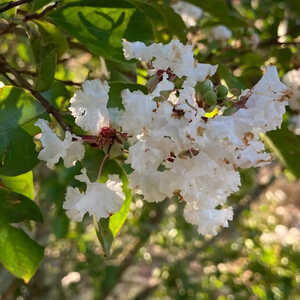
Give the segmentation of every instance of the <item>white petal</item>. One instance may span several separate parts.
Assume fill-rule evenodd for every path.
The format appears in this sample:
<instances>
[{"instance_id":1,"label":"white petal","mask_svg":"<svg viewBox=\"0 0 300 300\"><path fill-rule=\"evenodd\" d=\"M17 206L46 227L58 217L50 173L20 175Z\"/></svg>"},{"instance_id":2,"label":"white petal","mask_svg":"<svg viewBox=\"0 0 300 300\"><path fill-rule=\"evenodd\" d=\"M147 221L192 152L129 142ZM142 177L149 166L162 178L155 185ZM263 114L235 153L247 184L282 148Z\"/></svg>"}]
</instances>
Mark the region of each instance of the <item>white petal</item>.
<instances>
[{"instance_id":1,"label":"white petal","mask_svg":"<svg viewBox=\"0 0 300 300\"><path fill-rule=\"evenodd\" d=\"M83 90L77 91L76 93L70 101L71 105L70 105L69 109L74 117L76 124L89 133L97 135L100 131L102 127L109 126L109 113L107 107L109 87L106 81L102 82L99 80L89 80L83 83Z\"/></svg>"}]
</instances>

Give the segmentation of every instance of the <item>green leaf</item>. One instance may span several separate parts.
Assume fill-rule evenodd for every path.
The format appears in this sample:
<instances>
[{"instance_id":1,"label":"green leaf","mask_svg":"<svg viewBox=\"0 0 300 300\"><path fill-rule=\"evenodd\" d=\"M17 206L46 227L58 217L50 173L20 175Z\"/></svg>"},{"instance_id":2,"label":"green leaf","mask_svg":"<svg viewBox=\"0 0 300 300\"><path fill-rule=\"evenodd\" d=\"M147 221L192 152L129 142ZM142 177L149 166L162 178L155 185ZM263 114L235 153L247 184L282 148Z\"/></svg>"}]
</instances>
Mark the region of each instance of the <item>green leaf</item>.
<instances>
[{"instance_id":1,"label":"green leaf","mask_svg":"<svg viewBox=\"0 0 300 300\"><path fill-rule=\"evenodd\" d=\"M167 6L157 5L155 5L155 8L163 15L166 26L172 37L177 36L181 42L186 43L186 34L187 34L186 30L186 26L181 17L171 8Z\"/></svg>"},{"instance_id":2,"label":"green leaf","mask_svg":"<svg viewBox=\"0 0 300 300\"><path fill-rule=\"evenodd\" d=\"M30 131L27 125L44 112L43 107L32 97L30 93L20 88L10 86L6 86L0 89L0 160L0 174L8 176L16 176L29 171L38 163L37 154L32 137L27 131Z\"/></svg>"},{"instance_id":3,"label":"green leaf","mask_svg":"<svg viewBox=\"0 0 300 300\"><path fill-rule=\"evenodd\" d=\"M96 232L98 239L99 240L103 250L105 256L109 256L110 255L110 251L112 244L114 238L112 233L109 227L109 219L101 218L98 223L94 218L94 224Z\"/></svg>"},{"instance_id":4,"label":"green leaf","mask_svg":"<svg viewBox=\"0 0 300 300\"><path fill-rule=\"evenodd\" d=\"M32 200L22 195L8 190L0 187L0 219L5 221L9 223L16 223L24 221L33 220L38 222L42 222L43 218L39 208Z\"/></svg>"},{"instance_id":5,"label":"green leaf","mask_svg":"<svg viewBox=\"0 0 300 300\"><path fill-rule=\"evenodd\" d=\"M109 101L108 106L111 107L116 107L120 109L124 109L124 107L122 103L121 92L126 89L129 89L130 91L139 90L144 91L142 92L147 93L147 88L144 86L137 84L121 82L110 82Z\"/></svg>"},{"instance_id":6,"label":"green leaf","mask_svg":"<svg viewBox=\"0 0 300 300\"><path fill-rule=\"evenodd\" d=\"M40 36L31 36L31 43L34 56L36 65L37 77L35 84L35 88L39 91L44 91L49 89L54 81L54 77L56 69L57 59L57 50L54 43L49 43L45 44L41 43Z\"/></svg>"},{"instance_id":7,"label":"green leaf","mask_svg":"<svg viewBox=\"0 0 300 300\"><path fill-rule=\"evenodd\" d=\"M26 234L20 229L18 229L0 220L0 260L4 267L17 277L24 279L25 282L29 282L30 280L37 270L43 257L43 247L42 247L34 241Z\"/></svg>"},{"instance_id":8,"label":"green leaf","mask_svg":"<svg viewBox=\"0 0 300 300\"><path fill-rule=\"evenodd\" d=\"M33 201L34 197L33 174L31 170L29 172L22 174L18 176L8 176L0 175L0 181L8 188L14 192L21 194L31 199Z\"/></svg>"},{"instance_id":9,"label":"green leaf","mask_svg":"<svg viewBox=\"0 0 300 300\"><path fill-rule=\"evenodd\" d=\"M77 39L95 55L99 55L117 61L123 61L122 46L121 41L128 26L131 16L135 13L135 8L125 1L118 1L86 0L84 1L67 1L65 5L51 13L50 16L54 23Z\"/></svg>"},{"instance_id":10,"label":"green leaf","mask_svg":"<svg viewBox=\"0 0 300 300\"><path fill-rule=\"evenodd\" d=\"M145 14L140 11L141 10L136 10L130 19L126 30L124 34L124 38L129 41L142 41L146 43L149 43L153 41L153 33L152 26L148 19L149 18L145 18Z\"/></svg>"},{"instance_id":11,"label":"green leaf","mask_svg":"<svg viewBox=\"0 0 300 300\"><path fill-rule=\"evenodd\" d=\"M62 56L64 53L68 48L68 43L65 37L61 31L54 25L48 22L39 20L35 20L34 22L38 25L39 31L42 37L44 45L45 44L53 44L56 49L57 49L58 57Z\"/></svg>"},{"instance_id":12,"label":"green leaf","mask_svg":"<svg viewBox=\"0 0 300 300\"><path fill-rule=\"evenodd\" d=\"M300 163L299 159L300 155L300 138L293 133L284 126L281 129L269 132L265 135L263 137L266 147L270 149L281 162L296 178L300 178Z\"/></svg>"}]
</instances>

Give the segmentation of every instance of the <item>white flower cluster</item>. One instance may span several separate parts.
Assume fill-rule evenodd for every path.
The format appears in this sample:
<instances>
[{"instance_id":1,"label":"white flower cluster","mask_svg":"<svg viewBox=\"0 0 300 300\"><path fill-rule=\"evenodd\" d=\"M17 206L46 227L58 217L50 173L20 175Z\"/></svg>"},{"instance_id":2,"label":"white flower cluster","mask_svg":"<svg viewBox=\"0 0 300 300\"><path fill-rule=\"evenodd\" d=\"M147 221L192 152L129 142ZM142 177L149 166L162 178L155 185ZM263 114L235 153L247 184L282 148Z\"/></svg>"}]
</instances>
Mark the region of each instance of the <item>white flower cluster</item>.
<instances>
[{"instance_id":1,"label":"white flower cluster","mask_svg":"<svg viewBox=\"0 0 300 300\"><path fill-rule=\"evenodd\" d=\"M201 17L203 13L201 8L198 7L192 4L183 1L179 1L170 6L174 9L174 11L180 15L187 27L195 26L197 23L197 22Z\"/></svg>"},{"instance_id":2,"label":"white flower cluster","mask_svg":"<svg viewBox=\"0 0 300 300\"><path fill-rule=\"evenodd\" d=\"M151 73L158 73L162 70L169 70L178 77L184 79L182 87L175 89L168 79L167 72L164 72L160 82L152 92L146 95L140 92L125 90L122 94L125 111L121 119L120 124L125 132L132 136L129 151L128 161L135 171L129 175L131 188L137 193L143 194L146 201L161 201L175 194L186 203L184 214L187 221L198 226L199 233L206 234L216 234L218 226L227 226L228 220L232 220L232 209L224 207L227 197L238 189L240 182L240 178L237 168L247 168L253 166L262 166L270 161L270 155L264 152L264 145L259 139L259 134L277 128L281 123L286 103L283 99L287 89L280 81L275 66L268 67L265 76L250 90L244 91L240 97L239 101L244 102L245 106L230 116L217 115L213 118L207 120L204 110L198 106L195 96L195 84L214 74L216 70L216 66L195 63L191 46L183 46L179 41L173 41L166 45L154 44L147 46L139 42L133 43L123 42L125 57L129 59L134 58L147 62L152 68Z\"/></svg>"},{"instance_id":3,"label":"white flower cluster","mask_svg":"<svg viewBox=\"0 0 300 300\"><path fill-rule=\"evenodd\" d=\"M219 106L219 113L212 118L207 118L206 113L197 100L195 86L216 72L217 66L195 62L192 47L174 40L167 44L154 44L147 46L140 42L131 43L123 40L124 55L128 59L137 59L148 63L150 73L156 80L153 86L149 85L149 91L146 95L140 91L123 90L121 94L125 111L111 114L107 108L109 86L106 82L88 81L83 85L83 90L76 93L72 99L70 109L77 125L89 133L97 135L111 126L111 115L120 116L114 122L129 138L128 162L134 170L129 176L129 184L134 192L143 195L145 200L157 202L175 195L185 203L184 215L187 221L197 226L199 234L216 234L219 226L228 226L228 220L232 220L232 209L225 204L227 197L239 189L240 177L237 169L264 165L270 161L270 156L264 152L264 145L259 139L259 134L277 128L281 123L286 103L284 99L288 88L280 82L275 66L268 67L265 76L250 90L244 91L237 101L238 109L230 115L223 115L223 108ZM74 188L68 188L64 206L69 216L80 221L85 213L93 214L96 218L106 217L120 209L124 197L120 183L114 178L110 178L106 183L90 182L84 169L83 174L76 178L88 185L84 194ZM69 152L73 153L67 162L79 160L84 154L71 150L75 143L80 143L77 138L66 133L65 142L58 139L43 122L39 121L38 125L42 128L42 139L44 155L40 154L40 158L46 160L52 167L61 156L66 162ZM175 79L180 79L181 85L176 84Z\"/></svg>"},{"instance_id":4,"label":"white flower cluster","mask_svg":"<svg viewBox=\"0 0 300 300\"><path fill-rule=\"evenodd\" d=\"M283 82L291 89L291 96L289 100L289 106L294 110L298 112L300 112L300 69L297 70L295 69L286 73L283 78Z\"/></svg>"}]
</instances>

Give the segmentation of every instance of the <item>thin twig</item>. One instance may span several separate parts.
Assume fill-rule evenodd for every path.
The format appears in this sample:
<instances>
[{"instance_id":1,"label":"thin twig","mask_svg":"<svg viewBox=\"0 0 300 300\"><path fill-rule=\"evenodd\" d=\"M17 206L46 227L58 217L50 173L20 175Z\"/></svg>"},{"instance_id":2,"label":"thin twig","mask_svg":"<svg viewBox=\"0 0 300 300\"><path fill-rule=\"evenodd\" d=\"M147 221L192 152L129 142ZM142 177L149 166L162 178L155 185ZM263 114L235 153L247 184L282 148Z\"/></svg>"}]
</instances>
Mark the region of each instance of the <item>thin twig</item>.
<instances>
[{"instance_id":1,"label":"thin twig","mask_svg":"<svg viewBox=\"0 0 300 300\"><path fill-rule=\"evenodd\" d=\"M46 7L42 12L38 14L39 13L29 14L31 15L26 15L23 20L25 22L35 19L39 19L43 17L54 9L58 6L58 2L55 2L55 3Z\"/></svg>"},{"instance_id":2,"label":"thin twig","mask_svg":"<svg viewBox=\"0 0 300 300\"><path fill-rule=\"evenodd\" d=\"M20 0L16 1L12 1L8 3L1 8L0 9L0 13L2 13L10 9L18 6L23 4L31 2L33 0Z\"/></svg>"},{"instance_id":3,"label":"thin twig","mask_svg":"<svg viewBox=\"0 0 300 300\"><path fill-rule=\"evenodd\" d=\"M63 80L55 78L54 78L55 80L65 84L65 85L76 86L81 86L82 84L83 83L76 82L69 80ZM19 73L27 75L33 77L37 76L37 73L33 71L25 70L17 70L18 72Z\"/></svg>"},{"instance_id":4,"label":"thin twig","mask_svg":"<svg viewBox=\"0 0 300 300\"><path fill-rule=\"evenodd\" d=\"M33 88L27 80L23 78L23 76L15 69L8 64L5 59L3 55L1 55L0 58L0 64L1 66L0 71L2 74L6 74L6 78L7 78L13 83L14 81L8 77L6 73L10 73L14 75L18 82L18 86L23 88L29 91L40 103L45 109L48 113L51 113L60 125L65 131L69 130L69 126L65 123L60 113L43 97L41 93L33 89Z\"/></svg>"},{"instance_id":5,"label":"thin twig","mask_svg":"<svg viewBox=\"0 0 300 300\"><path fill-rule=\"evenodd\" d=\"M54 4L47 6L40 14L36 13L28 15L25 15L23 19L23 23L33 20L40 19L50 12L52 10L57 7L58 3L59 2L55 2ZM11 32L14 28L18 26L18 24L16 23L9 23L8 25L0 34L1 35ZM31 1L33 0L29 0L29 2Z\"/></svg>"}]
</instances>

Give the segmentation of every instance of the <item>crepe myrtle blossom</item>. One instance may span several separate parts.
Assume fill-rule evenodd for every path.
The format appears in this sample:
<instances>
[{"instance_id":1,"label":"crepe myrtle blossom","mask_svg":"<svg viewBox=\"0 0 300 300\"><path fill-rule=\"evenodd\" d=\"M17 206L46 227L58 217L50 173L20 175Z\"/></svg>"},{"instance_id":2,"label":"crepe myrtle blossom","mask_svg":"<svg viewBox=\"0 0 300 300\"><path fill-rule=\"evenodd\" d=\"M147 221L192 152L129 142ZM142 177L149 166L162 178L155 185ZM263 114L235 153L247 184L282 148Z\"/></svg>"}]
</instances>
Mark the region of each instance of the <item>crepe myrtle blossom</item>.
<instances>
[{"instance_id":1,"label":"crepe myrtle blossom","mask_svg":"<svg viewBox=\"0 0 300 300\"><path fill-rule=\"evenodd\" d=\"M203 13L202 9L192 4L183 1L179 1L174 4L171 5L171 6L174 10L174 11L180 15L187 27L195 26L197 23L197 22L201 17Z\"/></svg>"},{"instance_id":2,"label":"crepe myrtle blossom","mask_svg":"<svg viewBox=\"0 0 300 300\"><path fill-rule=\"evenodd\" d=\"M122 188L122 184L117 175L110 175L106 183L92 182L91 183L84 168L81 175L75 176L76 179L86 184L86 188L85 192L80 192L77 188L69 187L67 188L66 197L63 207L70 218L78 222L82 220L83 216L87 213L90 215L95 217L98 222L100 218L107 218L120 209L125 198Z\"/></svg>"},{"instance_id":3,"label":"crepe myrtle blossom","mask_svg":"<svg viewBox=\"0 0 300 300\"><path fill-rule=\"evenodd\" d=\"M289 100L289 106L294 110L298 112L300 112L300 69L297 70L295 69L286 73L283 78L283 82L291 89L291 96Z\"/></svg>"},{"instance_id":4,"label":"crepe myrtle blossom","mask_svg":"<svg viewBox=\"0 0 300 300\"><path fill-rule=\"evenodd\" d=\"M281 124L286 104L285 98L288 94L288 88L280 82L275 66L269 66L261 80L251 89L245 90L233 104L234 112L229 115L222 115L223 109L219 106L220 113L211 118L207 118L203 109L196 100L195 83L202 81L215 73L217 66L205 65L194 61L192 47L182 45L179 41L173 41L166 45L154 44L147 46L140 42L132 43L123 40L125 58L130 59L135 58L148 63L151 74L171 73L174 77L183 79L182 85L165 94L160 90L161 97L153 97L151 90L148 94L127 91L122 94L125 111L126 120L121 120L121 124L132 138L127 161L135 169L129 176L131 188L138 194L142 194L147 201L161 201L175 195L187 203L184 215L187 221L197 226L199 233L206 234L216 234L218 226L228 226L228 220L232 220L232 209L226 206L227 197L238 190L240 183L240 178L237 168L247 168L253 166L261 166L270 162L271 158L265 151L263 143L259 140L259 134L278 128ZM137 122L135 127L126 125L129 121L135 118L142 120ZM137 117L132 109L126 109L132 104L139 108ZM196 78L195 70L200 70ZM144 101L144 106L137 101Z\"/></svg>"},{"instance_id":5,"label":"crepe myrtle blossom","mask_svg":"<svg viewBox=\"0 0 300 300\"><path fill-rule=\"evenodd\" d=\"M213 27L211 31L211 35L213 39L221 41L226 41L232 37L232 33L230 29L223 25L219 25L214 27Z\"/></svg>"},{"instance_id":6,"label":"crepe myrtle blossom","mask_svg":"<svg viewBox=\"0 0 300 300\"><path fill-rule=\"evenodd\" d=\"M219 226L226 226L233 217L232 208L226 205L227 198L239 189L240 179L238 168L258 167L269 163L271 159L259 138L259 134L278 128L281 124L289 91L285 85L279 81L276 66L269 66L261 79L253 88L244 91L234 100L225 96L219 101L212 97L208 105L208 96L199 91L199 86L217 71L217 66L196 62L191 45L183 45L179 40L174 40L167 44L154 44L147 46L141 42L130 42L123 40L124 57L128 59L137 59L148 64L151 77L148 83L148 92L123 90L121 94L124 110L110 112L107 108L109 86L107 82L89 81L83 85L83 90L76 93L71 102L70 110L75 119L76 124L91 135L81 136L82 141L104 149L104 145L124 142L123 137L128 141L128 154L126 163L130 164L133 170L128 176L129 186L134 193L142 195L146 201L157 202L174 196L185 203L184 218L195 226L200 234L216 234ZM80 221L86 212L98 218L107 217L121 208L124 197L120 184L115 177L109 179L106 183L90 182L84 169L83 174L76 178L87 184L86 192L80 192L77 188L68 187L64 207L71 218ZM50 141L54 140L54 162L60 157L66 158L67 150L62 155L57 149L57 137L49 134ZM209 119L207 113L211 108L212 101L219 112ZM217 88L210 81L209 87L211 96ZM231 111L227 114L224 101L230 102ZM66 133L66 139L72 141Z\"/></svg>"},{"instance_id":7,"label":"crepe myrtle blossom","mask_svg":"<svg viewBox=\"0 0 300 300\"><path fill-rule=\"evenodd\" d=\"M43 148L39 153L38 159L46 161L48 168L53 169L55 164L57 163L61 157L64 161L64 165L68 168L71 167L78 161L82 159L84 155L85 149L82 143L78 137L72 134L68 131L66 131L64 140L62 140L53 132L49 126L47 121L43 119L39 119L35 124L36 126L40 127L41 131L41 138L40 138Z\"/></svg>"}]
</instances>

